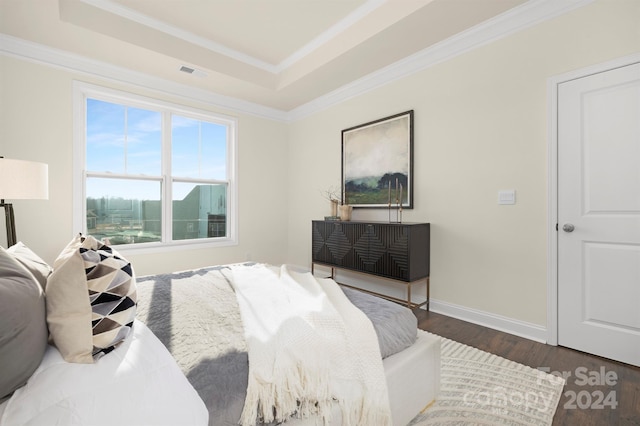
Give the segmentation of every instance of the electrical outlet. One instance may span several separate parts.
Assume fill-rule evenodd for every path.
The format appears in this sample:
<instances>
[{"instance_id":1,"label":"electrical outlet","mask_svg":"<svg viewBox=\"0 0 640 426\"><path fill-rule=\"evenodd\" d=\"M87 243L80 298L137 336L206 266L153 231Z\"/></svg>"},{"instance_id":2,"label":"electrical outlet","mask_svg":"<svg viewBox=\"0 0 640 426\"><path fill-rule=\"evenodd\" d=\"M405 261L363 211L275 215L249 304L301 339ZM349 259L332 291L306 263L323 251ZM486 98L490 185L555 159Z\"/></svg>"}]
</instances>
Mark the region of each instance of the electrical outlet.
<instances>
[{"instance_id":1,"label":"electrical outlet","mask_svg":"<svg viewBox=\"0 0 640 426\"><path fill-rule=\"evenodd\" d=\"M498 204L503 205L511 205L515 204L515 190L500 190L498 193Z\"/></svg>"}]
</instances>

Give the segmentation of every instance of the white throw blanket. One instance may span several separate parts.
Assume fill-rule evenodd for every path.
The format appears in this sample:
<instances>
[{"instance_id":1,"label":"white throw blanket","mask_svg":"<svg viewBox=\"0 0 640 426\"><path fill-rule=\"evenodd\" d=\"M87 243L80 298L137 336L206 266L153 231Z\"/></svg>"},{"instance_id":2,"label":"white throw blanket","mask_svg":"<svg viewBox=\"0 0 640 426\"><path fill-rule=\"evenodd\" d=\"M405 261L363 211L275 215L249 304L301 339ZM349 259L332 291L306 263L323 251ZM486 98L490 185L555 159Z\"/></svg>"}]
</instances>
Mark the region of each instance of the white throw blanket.
<instances>
[{"instance_id":1,"label":"white throw blanket","mask_svg":"<svg viewBox=\"0 0 640 426\"><path fill-rule=\"evenodd\" d=\"M341 408L343 425L391 425L391 418L386 383L377 337L369 319L347 299L336 283L330 279L317 279L309 273L295 273L285 266L278 268L257 265L233 267L229 277L235 290L244 327L249 359L249 379L246 399L240 424L254 426L257 420L265 422L283 421L291 417L306 417L319 414L325 423L329 423L332 403L337 402Z\"/></svg>"}]
</instances>

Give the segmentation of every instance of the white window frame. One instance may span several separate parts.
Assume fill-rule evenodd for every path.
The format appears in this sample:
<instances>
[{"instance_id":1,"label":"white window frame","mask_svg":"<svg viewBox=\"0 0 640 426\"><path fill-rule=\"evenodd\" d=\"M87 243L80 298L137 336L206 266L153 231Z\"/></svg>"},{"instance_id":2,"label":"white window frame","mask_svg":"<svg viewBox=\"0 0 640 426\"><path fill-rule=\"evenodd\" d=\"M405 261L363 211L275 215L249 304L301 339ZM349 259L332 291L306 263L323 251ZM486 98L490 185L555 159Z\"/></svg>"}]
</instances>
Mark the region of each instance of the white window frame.
<instances>
[{"instance_id":1,"label":"white window frame","mask_svg":"<svg viewBox=\"0 0 640 426\"><path fill-rule=\"evenodd\" d=\"M170 133L171 123L165 120L163 129L162 156L162 242L155 242L117 245L117 250L122 253L149 253L167 251L172 251L178 248L202 248L238 245L238 189L237 166L237 119L233 117L129 93L82 82L74 81L73 94L74 133L73 138L73 224L74 234L81 232L87 234L86 223L86 107L88 98L96 99L128 106L175 114L198 120L217 123L227 126L227 179L223 182L228 184L227 195L227 231L225 237L217 237L171 241L172 229L172 221L170 204L173 178L180 182L189 182L198 183L198 179L187 179L179 176L171 177L171 145L164 138ZM107 176L135 179L136 176L120 176L115 173ZM92 176L98 176L95 172Z\"/></svg>"}]
</instances>

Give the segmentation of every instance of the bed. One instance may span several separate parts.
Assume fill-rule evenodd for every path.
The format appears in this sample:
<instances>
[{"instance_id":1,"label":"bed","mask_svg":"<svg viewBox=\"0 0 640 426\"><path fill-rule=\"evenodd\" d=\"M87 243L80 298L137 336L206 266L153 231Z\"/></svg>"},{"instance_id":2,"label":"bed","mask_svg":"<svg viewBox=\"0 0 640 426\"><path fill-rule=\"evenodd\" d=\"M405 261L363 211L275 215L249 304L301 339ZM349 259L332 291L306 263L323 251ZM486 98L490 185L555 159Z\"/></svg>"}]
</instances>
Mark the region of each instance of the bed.
<instances>
[{"instance_id":1,"label":"bed","mask_svg":"<svg viewBox=\"0 0 640 426\"><path fill-rule=\"evenodd\" d=\"M34 424L136 424L237 425L244 404L247 388L247 348L239 306L227 273L235 265L222 265L177 273L140 277L135 280L137 302L136 311L130 334L119 344L90 364L66 362L58 348L46 344L43 359L23 386L17 388L10 398L0 403L0 425ZM344 293L350 301L370 318L378 338L393 425L405 425L435 399L439 385L440 349L438 340L417 329L415 317L407 308L345 287ZM316 424L316 418L290 419L287 424L297 425ZM332 424L341 424L341 412L336 406L332 411Z\"/></svg>"},{"instance_id":2,"label":"bed","mask_svg":"<svg viewBox=\"0 0 640 426\"><path fill-rule=\"evenodd\" d=\"M138 316L167 347L209 408L210 425L236 425L243 405L246 386L247 352L242 336L242 322L234 293L223 273L229 266L215 266L197 270L138 278ZM388 389L393 421L394 425L405 425L431 402L435 399L439 384L440 351L439 340L417 329L416 317L408 308L349 288L342 288L347 297L371 319L378 335ZM289 420L288 424L306 424L296 418L297 423ZM198 349L192 350L195 341Z\"/></svg>"}]
</instances>

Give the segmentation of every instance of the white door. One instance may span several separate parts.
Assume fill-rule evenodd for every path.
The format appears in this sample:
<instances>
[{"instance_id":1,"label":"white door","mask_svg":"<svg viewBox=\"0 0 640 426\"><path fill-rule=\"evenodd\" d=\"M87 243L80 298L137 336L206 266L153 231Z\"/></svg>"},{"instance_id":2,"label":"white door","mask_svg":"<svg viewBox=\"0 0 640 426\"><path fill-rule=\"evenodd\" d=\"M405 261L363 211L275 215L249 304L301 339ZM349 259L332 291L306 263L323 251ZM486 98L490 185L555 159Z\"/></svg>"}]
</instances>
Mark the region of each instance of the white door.
<instances>
[{"instance_id":1,"label":"white door","mask_svg":"<svg viewBox=\"0 0 640 426\"><path fill-rule=\"evenodd\" d=\"M640 366L640 64L633 64L559 84L558 92L558 344L626 363Z\"/></svg>"}]
</instances>

